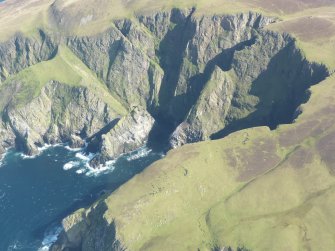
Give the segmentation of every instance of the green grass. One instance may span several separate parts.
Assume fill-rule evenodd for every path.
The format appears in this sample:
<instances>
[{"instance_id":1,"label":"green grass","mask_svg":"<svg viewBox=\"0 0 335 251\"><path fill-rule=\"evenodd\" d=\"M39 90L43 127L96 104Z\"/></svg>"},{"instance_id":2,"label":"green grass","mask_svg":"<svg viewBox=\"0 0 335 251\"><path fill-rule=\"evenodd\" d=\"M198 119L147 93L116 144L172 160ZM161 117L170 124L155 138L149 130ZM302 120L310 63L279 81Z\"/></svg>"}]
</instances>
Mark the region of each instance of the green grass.
<instances>
[{"instance_id":1,"label":"green grass","mask_svg":"<svg viewBox=\"0 0 335 251\"><path fill-rule=\"evenodd\" d=\"M46 28L51 29L49 17L48 10L53 1L51 0L43 0L39 1L6 1L0 4L0 23L1 27L0 36L0 42L7 40L17 32L21 32L29 36L35 36L38 34L37 29L40 28Z\"/></svg>"},{"instance_id":2,"label":"green grass","mask_svg":"<svg viewBox=\"0 0 335 251\"><path fill-rule=\"evenodd\" d=\"M282 22L270 25L266 28L275 31L289 33L297 39L297 44L302 50L309 61L313 61L321 63L325 65L331 69L335 69L335 62L334 57L330 56L335 52L335 8L334 5L329 7L325 7L306 9L300 12L281 16Z\"/></svg>"},{"instance_id":3,"label":"green grass","mask_svg":"<svg viewBox=\"0 0 335 251\"><path fill-rule=\"evenodd\" d=\"M304 112L294 125L285 125L272 132L265 127L249 129L235 133L221 140L188 145L170 152L166 158L153 164L142 173L133 178L105 200L108 208L104 216L110 223L115 220L117 238L131 250L210 250L216 246L244 247L259 251L266 250L333 250L335 246L334 240L335 198L335 179L330 172L330 166L322 159L318 145L322 137L327 136L335 129L335 119L330 116L335 111L334 90L335 78L331 77L322 84L312 87L312 99L303 106ZM134 12L146 12L174 7L188 7L197 4L198 14L229 13L253 10L276 15L285 20L280 27L275 25L268 28L281 31L290 31L289 20L310 15L322 15L324 9L299 9L293 14L276 8L276 3L281 1L272 2L275 7L267 7L265 1L256 6L254 1L221 1L217 0L205 1L159 1L144 0L128 2L124 4L120 1L110 3L103 8L94 9L95 1L73 1L73 5L66 1L60 2L69 14L79 13L84 16L95 10L98 19L82 27L72 27L73 34L85 35L100 32L110 26L111 20L116 17L132 16ZM23 105L38 96L42 87L52 79L71 86L81 86L86 87L98 94L120 114L125 114L126 110L86 66L66 46L61 46L55 58L32 66L11 77L1 84L0 90L9 90L16 82L21 83L14 101L16 105ZM42 4L31 5L18 15L1 10L0 24L5 28L0 32L0 36L3 41L18 30L30 35L39 27L50 27L46 14L50 3L44 0ZM306 56L335 68L333 40L324 36L315 40L305 41L295 33ZM303 162L304 158L293 166L292 160L300 147L308 149L313 159L309 162ZM273 156L278 158L277 162L264 167L264 156ZM274 143L275 147L267 149L262 148L260 142L269 140ZM330 14L322 18L334 21ZM326 150L331 152L335 150L331 144Z\"/></svg>"},{"instance_id":4,"label":"green grass","mask_svg":"<svg viewBox=\"0 0 335 251\"><path fill-rule=\"evenodd\" d=\"M53 80L65 84L72 86L78 86L87 87L102 98L107 103L111 105L116 112L122 115L126 114L127 110L123 107L119 101L110 94L106 86L88 69L86 65L81 61L65 46L60 46L57 55L52 59L48 61L44 61L23 70L17 74L10 77L1 85L0 90L16 83L20 83L20 87L15 96L15 104L20 106L26 104L34 98L38 96L44 85Z\"/></svg>"},{"instance_id":5,"label":"green grass","mask_svg":"<svg viewBox=\"0 0 335 251\"><path fill-rule=\"evenodd\" d=\"M335 100L334 77L330 77L321 84L312 87L312 98L304 107L305 111L293 125L284 125L273 131L263 127L240 131L220 140L187 145L179 149L170 151L166 157L150 166L142 173L133 178L105 200L108 209L103 215L108 222L115 221L117 237L129 250L198 250L210 250L215 247L233 246L233 248L242 247L257 251L288 250L333 250L335 246L335 210L335 178L330 172L330 168L320 154L320 139L331 136L335 129L335 119L328 113L335 109ZM264 158L269 158L272 154L279 159L273 163L263 166ZM330 155L335 147L331 145L326 148ZM305 155L298 155L301 150L307 151Z\"/></svg>"}]
</instances>

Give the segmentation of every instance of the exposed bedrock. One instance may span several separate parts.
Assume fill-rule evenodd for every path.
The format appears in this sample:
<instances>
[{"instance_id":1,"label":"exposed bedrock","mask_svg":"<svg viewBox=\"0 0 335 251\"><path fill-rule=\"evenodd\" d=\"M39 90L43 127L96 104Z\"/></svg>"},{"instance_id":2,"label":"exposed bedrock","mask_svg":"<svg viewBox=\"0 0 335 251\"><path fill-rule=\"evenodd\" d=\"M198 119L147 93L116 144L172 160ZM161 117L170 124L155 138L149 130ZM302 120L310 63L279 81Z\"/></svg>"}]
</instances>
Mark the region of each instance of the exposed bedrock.
<instances>
[{"instance_id":1,"label":"exposed bedrock","mask_svg":"<svg viewBox=\"0 0 335 251\"><path fill-rule=\"evenodd\" d=\"M0 125L0 153L13 146L27 154L37 154L38 146L48 143L68 142L74 147L83 146L86 139L88 146L87 150L98 153L92 163L96 166L144 144L176 147L187 143L218 138L240 129L263 125L273 128L282 123L290 123L295 119L297 107L308 99L308 88L324 79L329 73L325 66L308 62L296 45L295 40L286 34L281 34L262 29L268 24L277 20L253 13L217 16L197 16L194 9L174 10L129 19L117 20L105 32L91 36L78 36L64 35L57 37L41 31L39 38L29 39L19 34L8 41L0 44L0 68L1 80L0 91L4 97L0 102L2 117ZM88 73L71 60L81 62L95 77L87 82L95 82L94 86L55 81L41 84L38 90L25 88L36 79L27 78L24 83L14 75L37 64L43 65L59 55L59 47L66 47L71 57L70 64L80 77L85 78ZM15 102L25 96L32 91L31 98ZM54 10L55 18L64 15Z\"/></svg>"},{"instance_id":2,"label":"exposed bedrock","mask_svg":"<svg viewBox=\"0 0 335 251\"><path fill-rule=\"evenodd\" d=\"M126 250L116 238L116 232L114 223L109 224L102 216L107 209L107 205L104 203L97 203L88 213L84 210L77 211L76 213L63 220L63 224L65 232L61 233L56 243L51 247L50 251L69 250L106 250L121 251Z\"/></svg>"},{"instance_id":3,"label":"exposed bedrock","mask_svg":"<svg viewBox=\"0 0 335 251\"><path fill-rule=\"evenodd\" d=\"M279 124L290 123L294 120L297 107L308 100L308 88L322 80L329 74L325 67L306 61L292 39L288 36L266 31L259 31L256 37L223 52L217 56L216 61L210 69L201 76L205 84L200 93L199 97L188 113L185 120L180 124L172 135L170 141L173 147L187 143L223 137L232 132L242 129L258 126L268 126L273 129Z\"/></svg>"},{"instance_id":4,"label":"exposed bedrock","mask_svg":"<svg viewBox=\"0 0 335 251\"><path fill-rule=\"evenodd\" d=\"M173 147L192 142L221 137L235 130L264 124L274 129L279 123L289 123L293 121L296 108L306 100L306 91L310 85L317 83L329 75L324 66L307 62L290 35L263 30L262 27L276 20L252 13L227 16L193 17L194 9L184 11L175 9L170 12L157 13L151 16L141 16L136 19L115 21L115 27L95 37L69 38L68 46L106 83L110 90L115 92L129 106L145 106L155 118L158 125L166 126L170 124L167 134L173 133L169 141Z\"/></svg>"},{"instance_id":5,"label":"exposed bedrock","mask_svg":"<svg viewBox=\"0 0 335 251\"><path fill-rule=\"evenodd\" d=\"M90 141L88 148L91 152L95 152L99 153L90 161L91 165L95 167L128 152L130 152L137 148L141 147L148 140L148 136L154 124L154 120L150 114L146 111L138 108L139 107L134 107L132 111L127 115L118 121L117 123L111 130L104 134L93 137Z\"/></svg>"},{"instance_id":6,"label":"exposed bedrock","mask_svg":"<svg viewBox=\"0 0 335 251\"><path fill-rule=\"evenodd\" d=\"M176 147L187 143L223 137L234 131L255 126L267 126L273 129L280 124L293 122L298 113L297 108L309 99L308 88L328 77L329 73L325 66L307 61L291 36L262 29L268 24L277 20L253 13L218 16L194 16L195 9L187 10L173 10L135 18L115 21L107 31L93 36L66 36L61 39L62 43L95 74L96 79L106 89L107 99L91 88L52 81L45 85L37 96L19 107L9 98L4 104L4 110L0 127L0 135L2 150L15 144L18 149L30 154L36 153L38 146L44 143L70 142L73 147L81 147L86 140L87 151L97 153L91 161L91 165L97 167L120 155L133 150L147 142L154 145L158 143ZM75 250L91 251L96 250L122 250L127 249L116 238L116 229L114 223L105 219L106 206L102 200L87 210L81 210L63 220L64 231L50 250L54 251ZM115 109L115 104L107 101L112 98L120 102L126 112L122 113ZM20 91L20 83L13 83L5 88L14 92Z\"/></svg>"},{"instance_id":7,"label":"exposed bedrock","mask_svg":"<svg viewBox=\"0 0 335 251\"><path fill-rule=\"evenodd\" d=\"M7 77L20 71L25 68L26 68L39 62L49 60L57 54L59 39L50 36L40 29L38 38L28 38L19 33L7 41L0 43L0 83L6 80Z\"/></svg>"},{"instance_id":8,"label":"exposed bedrock","mask_svg":"<svg viewBox=\"0 0 335 251\"><path fill-rule=\"evenodd\" d=\"M27 154L34 154L38 153L37 147L41 146L45 143L52 144L64 142L72 142L73 146L77 147L81 145L79 138L85 138L95 133L103 127L108 122L119 116L109 105L98 96L87 88L79 87L73 87L53 81L51 81L43 87L39 96L26 105L12 106L9 104L4 112L3 122L9 131L13 131L16 137L15 144L18 149L23 151Z\"/></svg>"}]
</instances>

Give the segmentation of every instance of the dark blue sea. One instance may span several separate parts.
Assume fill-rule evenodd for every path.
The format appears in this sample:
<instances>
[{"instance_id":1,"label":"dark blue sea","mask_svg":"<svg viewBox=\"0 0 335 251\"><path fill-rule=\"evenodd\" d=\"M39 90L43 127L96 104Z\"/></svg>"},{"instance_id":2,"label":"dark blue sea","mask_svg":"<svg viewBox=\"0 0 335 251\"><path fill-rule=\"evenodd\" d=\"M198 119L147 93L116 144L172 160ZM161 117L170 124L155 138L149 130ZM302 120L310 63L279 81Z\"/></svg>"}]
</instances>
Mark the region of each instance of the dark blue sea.
<instances>
[{"instance_id":1,"label":"dark blue sea","mask_svg":"<svg viewBox=\"0 0 335 251\"><path fill-rule=\"evenodd\" d=\"M85 156L79 151L70 150L63 146L55 146L44 149L40 155L32 159L13 151L8 152L1 161L0 170L0 251L21 250L27 251L48 250L48 246L53 242L61 229L60 224L62 218L79 208L88 206L104 193L114 190L153 162L161 158L162 154L155 153L145 147L121 157L98 172L89 168L88 164L89 156Z\"/></svg>"}]
</instances>

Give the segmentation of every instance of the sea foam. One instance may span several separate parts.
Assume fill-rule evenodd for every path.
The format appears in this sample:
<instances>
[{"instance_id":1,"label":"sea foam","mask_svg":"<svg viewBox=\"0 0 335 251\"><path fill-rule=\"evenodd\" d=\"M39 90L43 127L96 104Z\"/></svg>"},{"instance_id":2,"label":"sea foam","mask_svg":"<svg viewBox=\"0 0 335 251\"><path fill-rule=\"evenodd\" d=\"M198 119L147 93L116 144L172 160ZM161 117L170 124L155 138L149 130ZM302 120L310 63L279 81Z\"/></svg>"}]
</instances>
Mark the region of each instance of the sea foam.
<instances>
[{"instance_id":1,"label":"sea foam","mask_svg":"<svg viewBox=\"0 0 335 251\"><path fill-rule=\"evenodd\" d=\"M127 155L126 159L128 160L126 161L131 161L135 160L148 156L152 151L153 150L147 147L148 146L144 146L140 148L139 148L132 152L128 154Z\"/></svg>"},{"instance_id":2,"label":"sea foam","mask_svg":"<svg viewBox=\"0 0 335 251\"><path fill-rule=\"evenodd\" d=\"M0 167L3 165L5 158L8 152L3 153L5 154L0 155Z\"/></svg>"},{"instance_id":3,"label":"sea foam","mask_svg":"<svg viewBox=\"0 0 335 251\"><path fill-rule=\"evenodd\" d=\"M55 144L53 145L49 144L45 144L41 147L37 147L38 153L34 155L29 156L31 155L26 155L22 153L20 153L20 156L24 159L33 159L39 156L46 150L53 147L59 146L61 144Z\"/></svg>"},{"instance_id":4,"label":"sea foam","mask_svg":"<svg viewBox=\"0 0 335 251\"><path fill-rule=\"evenodd\" d=\"M80 163L76 161L69 161L71 162L66 162L68 163L64 164L63 168L64 170L68 170L72 169L72 168L77 166L81 164Z\"/></svg>"},{"instance_id":5,"label":"sea foam","mask_svg":"<svg viewBox=\"0 0 335 251\"><path fill-rule=\"evenodd\" d=\"M42 242L42 246L37 250L39 251L48 251L52 244L56 242L59 235L63 229L62 227L58 226L51 229L45 233L44 238Z\"/></svg>"},{"instance_id":6,"label":"sea foam","mask_svg":"<svg viewBox=\"0 0 335 251\"><path fill-rule=\"evenodd\" d=\"M105 165L100 164L99 167L96 167L94 168L89 165L89 163L86 164L86 167L88 171L86 174L88 176L96 176L103 173L112 172L115 168L114 164L116 163L117 159L109 161L108 160L105 164Z\"/></svg>"},{"instance_id":7,"label":"sea foam","mask_svg":"<svg viewBox=\"0 0 335 251\"><path fill-rule=\"evenodd\" d=\"M84 149L82 148L71 148L70 146L66 145L63 147L69 151L76 152L82 151Z\"/></svg>"}]
</instances>

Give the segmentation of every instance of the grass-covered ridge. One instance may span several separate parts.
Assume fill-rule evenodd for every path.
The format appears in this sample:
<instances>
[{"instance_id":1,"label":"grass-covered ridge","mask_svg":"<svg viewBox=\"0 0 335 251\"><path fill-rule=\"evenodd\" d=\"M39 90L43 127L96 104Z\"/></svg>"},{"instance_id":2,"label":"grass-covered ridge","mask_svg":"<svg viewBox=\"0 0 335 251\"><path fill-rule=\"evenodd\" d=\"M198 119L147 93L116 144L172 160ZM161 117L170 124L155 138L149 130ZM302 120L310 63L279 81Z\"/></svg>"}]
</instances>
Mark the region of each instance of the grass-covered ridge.
<instances>
[{"instance_id":1,"label":"grass-covered ridge","mask_svg":"<svg viewBox=\"0 0 335 251\"><path fill-rule=\"evenodd\" d=\"M312 98L303 108L304 112L294 124L282 126L275 131L271 131L264 127L249 129L237 132L221 140L188 145L168 153L166 158L154 164L126 184L104 201L108 208L103 217L110 223L114 222L116 229L116 238L130 250L206 250L230 246L234 248L243 247L252 250L331 250L335 247L334 212L335 184L333 154L335 147L333 141L335 136L334 118L328 115L335 110L335 103L332 98L335 92L333 76L321 84L312 88Z\"/></svg>"},{"instance_id":2,"label":"grass-covered ridge","mask_svg":"<svg viewBox=\"0 0 335 251\"><path fill-rule=\"evenodd\" d=\"M73 54L65 45L61 45L58 49L57 54L51 59L47 61L43 61L35 65L29 67L10 77L0 86L0 90L8 90L12 86L16 84L18 89L14 97L13 104L20 106L29 103L34 98L38 96L44 85L51 81L55 81L72 86L82 87L86 87L97 94L119 114L126 114L127 112L120 102L115 99L109 92L107 88L84 63Z\"/></svg>"}]
</instances>

